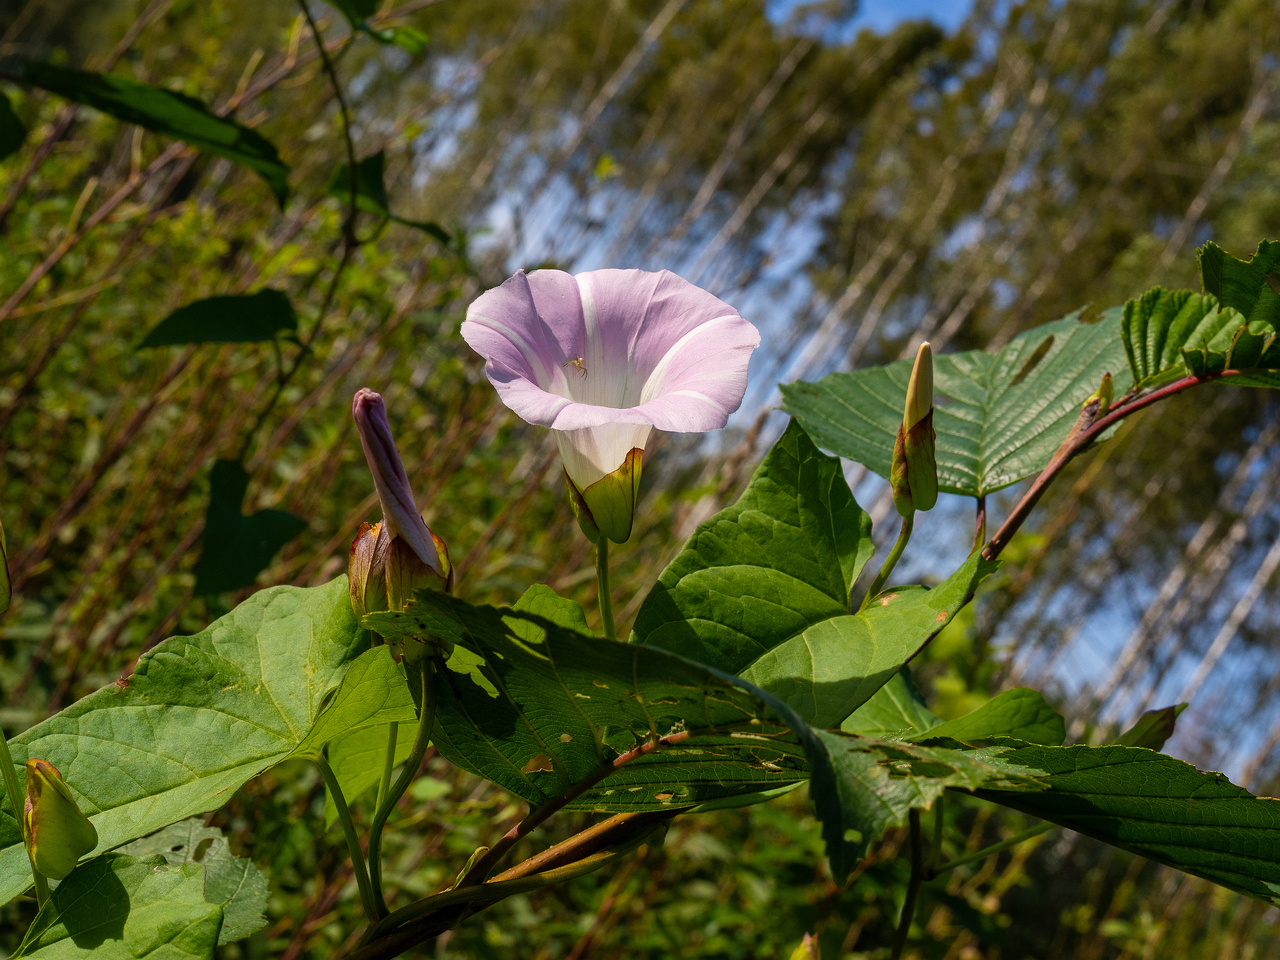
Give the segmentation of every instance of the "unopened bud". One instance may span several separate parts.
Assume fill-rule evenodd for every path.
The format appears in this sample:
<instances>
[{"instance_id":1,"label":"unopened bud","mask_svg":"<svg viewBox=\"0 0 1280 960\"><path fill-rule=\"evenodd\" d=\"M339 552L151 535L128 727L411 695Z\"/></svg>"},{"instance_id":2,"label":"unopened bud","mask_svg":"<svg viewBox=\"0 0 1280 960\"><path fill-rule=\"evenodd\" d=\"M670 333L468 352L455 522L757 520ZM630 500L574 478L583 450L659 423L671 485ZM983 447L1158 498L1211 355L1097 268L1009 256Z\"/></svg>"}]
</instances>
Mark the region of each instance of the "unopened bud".
<instances>
[{"instance_id":1,"label":"unopened bud","mask_svg":"<svg viewBox=\"0 0 1280 960\"><path fill-rule=\"evenodd\" d=\"M365 455L383 509L383 521L375 525L363 524L351 547L349 562L351 603L358 616L384 609L404 610L416 590L428 588L448 591L452 585L452 569L445 543L428 528L418 510L387 420L385 403L379 394L364 388L355 394L352 407Z\"/></svg>"},{"instance_id":2,"label":"unopened bud","mask_svg":"<svg viewBox=\"0 0 1280 960\"><path fill-rule=\"evenodd\" d=\"M908 385L903 420L896 438L890 474L890 482L895 506L902 517L909 516L916 510L929 510L936 504L938 491L935 452L935 432L933 428L933 373L931 347L927 341L920 345Z\"/></svg>"},{"instance_id":3,"label":"unopened bud","mask_svg":"<svg viewBox=\"0 0 1280 960\"><path fill-rule=\"evenodd\" d=\"M71 873L82 856L92 851L98 845L98 835L94 826L80 810L58 770L53 765L42 759L31 759L26 762L26 797L23 822L24 839L36 870L48 879L61 880Z\"/></svg>"},{"instance_id":4,"label":"unopened bud","mask_svg":"<svg viewBox=\"0 0 1280 960\"><path fill-rule=\"evenodd\" d=\"M360 525L356 538L352 542L349 555L349 583L351 603L358 617L370 612L387 610L387 594L385 569L390 540L382 523L370 524L365 522Z\"/></svg>"}]
</instances>

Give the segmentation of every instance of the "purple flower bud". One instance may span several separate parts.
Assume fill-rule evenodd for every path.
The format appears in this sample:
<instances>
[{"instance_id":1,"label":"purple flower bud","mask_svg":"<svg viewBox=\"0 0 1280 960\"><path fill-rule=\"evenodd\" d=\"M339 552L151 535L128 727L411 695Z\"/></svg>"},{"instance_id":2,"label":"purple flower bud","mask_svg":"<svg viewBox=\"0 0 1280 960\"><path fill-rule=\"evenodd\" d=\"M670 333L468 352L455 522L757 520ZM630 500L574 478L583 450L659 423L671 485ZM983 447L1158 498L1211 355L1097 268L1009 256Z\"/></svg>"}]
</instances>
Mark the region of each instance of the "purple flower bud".
<instances>
[{"instance_id":1,"label":"purple flower bud","mask_svg":"<svg viewBox=\"0 0 1280 960\"><path fill-rule=\"evenodd\" d=\"M447 573L435 544L435 539L416 508L412 491L388 423L384 401L379 394L363 387L354 395L352 409L366 458L382 507L385 527L390 540L398 537L411 548L414 554L437 575L443 578Z\"/></svg>"}]
</instances>

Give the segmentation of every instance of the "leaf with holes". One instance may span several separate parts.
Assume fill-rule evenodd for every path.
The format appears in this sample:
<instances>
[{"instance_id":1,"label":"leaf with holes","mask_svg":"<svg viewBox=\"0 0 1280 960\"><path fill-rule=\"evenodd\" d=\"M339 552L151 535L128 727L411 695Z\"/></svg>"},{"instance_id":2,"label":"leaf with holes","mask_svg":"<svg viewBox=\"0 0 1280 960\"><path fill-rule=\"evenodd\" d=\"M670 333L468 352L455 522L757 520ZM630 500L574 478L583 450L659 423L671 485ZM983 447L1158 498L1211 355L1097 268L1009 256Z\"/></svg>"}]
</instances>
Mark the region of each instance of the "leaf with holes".
<instances>
[{"instance_id":1,"label":"leaf with holes","mask_svg":"<svg viewBox=\"0 0 1280 960\"><path fill-rule=\"evenodd\" d=\"M418 592L412 622L423 623L424 613L453 622L456 647L439 681L435 745L454 763L491 780L536 805L569 792L575 808L616 812L676 808L793 783L808 777L803 747L760 696L732 678L657 648L604 640L585 633L585 622L570 627L532 611L556 607L571 621L576 619L566 601L553 600L542 587L526 597L522 609L477 607L436 592Z\"/></svg>"},{"instance_id":2,"label":"leaf with holes","mask_svg":"<svg viewBox=\"0 0 1280 960\"><path fill-rule=\"evenodd\" d=\"M247 516L241 511L250 476L237 461L217 460L210 474L210 497L200 555L195 567L196 581L194 591L195 595L210 595L251 586L281 548L308 528L305 520L284 511L265 508Z\"/></svg>"},{"instance_id":3,"label":"leaf with holes","mask_svg":"<svg viewBox=\"0 0 1280 960\"><path fill-rule=\"evenodd\" d=\"M139 345L139 349L170 345L183 345L197 343L244 343L273 341L282 331L287 335L296 333L297 317L288 295L280 290L265 288L253 294L217 296L193 302L175 310L150 331Z\"/></svg>"},{"instance_id":4,"label":"leaf with holes","mask_svg":"<svg viewBox=\"0 0 1280 960\"><path fill-rule=\"evenodd\" d=\"M234 856L227 841L219 829L205 826L202 818L192 818L169 826L149 836L124 845L117 852L140 858L162 856L171 868L180 868L187 864L199 864L204 870L204 899L208 903L222 905L223 921L218 940L219 945L245 938L266 925L265 910L267 905L268 885L266 874L247 859Z\"/></svg>"},{"instance_id":5,"label":"leaf with holes","mask_svg":"<svg viewBox=\"0 0 1280 960\"><path fill-rule=\"evenodd\" d=\"M814 769L810 792L823 825L823 835L835 880L842 882L888 828L905 825L910 810L928 808L948 788L971 791L984 787L997 787L1011 796L1041 791L1040 771L1010 759L1000 747L968 748L956 742L922 745L899 741L878 741L836 732L815 730L810 733L822 749Z\"/></svg>"},{"instance_id":6,"label":"leaf with holes","mask_svg":"<svg viewBox=\"0 0 1280 960\"><path fill-rule=\"evenodd\" d=\"M979 584L998 567L975 552L951 577L932 589L915 586L893 588L879 595L868 607L856 614L842 613L811 624L761 655L739 674L744 679L778 698L815 727L835 727L861 706L899 671L972 597Z\"/></svg>"},{"instance_id":7,"label":"leaf with holes","mask_svg":"<svg viewBox=\"0 0 1280 960\"><path fill-rule=\"evenodd\" d=\"M1045 747L1007 741L1002 759L1041 770L1047 789L1039 793L1015 793L1000 789L981 789L979 796L1042 818L1259 899L1280 904L1280 800L1255 797L1219 773L1203 772L1180 760L1142 748L1119 746L1091 747L1085 746Z\"/></svg>"},{"instance_id":8,"label":"leaf with holes","mask_svg":"<svg viewBox=\"0 0 1280 960\"><path fill-rule=\"evenodd\" d=\"M103 851L188 817L220 807L243 783L293 754L303 742L365 641L351 611L346 576L311 590L280 586L259 592L198 634L168 639L142 655L132 676L99 690L9 741L18 771L30 756L46 759L61 771L77 802L96 827ZM16 821L5 800L0 801L0 904L31 886L31 874Z\"/></svg>"},{"instance_id":9,"label":"leaf with holes","mask_svg":"<svg viewBox=\"0 0 1280 960\"><path fill-rule=\"evenodd\" d=\"M940 491L982 497L1042 471L1076 422L1082 403L1100 384L1104 373L1112 373L1116 394L1125 394L1131 384L1120 328L1121 308L1112 308L1093 324L1078 321L1079 313L1021 334L999 352L974 351L936 356L934 363L936 454ZM884 366L830 375L815 383L800 382L781 386L785 409L801 421L819 446L837 455L857 461L887 479L913 361L905 360Z\"/></svg>"},{"instance_id":10,"label":"leaf with holes","mask_svg":"<svg viewBox=\"0 0 1280 960\"><path fill-rule=\"evenodd\" d=\"M737 502L700 525L644 601L633 628L637 642L668 650L735 675L768 651L815 625L848 613L850 589L873 552L870 518L855 502L836 459L821 454L797 421L792 420Z\"/></svg>"},{"instance_id":11,"label":"leaf with holes","mask_svg":"<svg viewBox=\"0 0 1280 960\"><path fill-rule=\"evenodd\" d=\"M223 920L223 906L205 900L205 870L200 864L169 865L162 856L140 858L110 852L80 866L55 888L48 903L41 909L14 957L41 960L135 960L148 957L201 960L213 958Z\"/></svg>"},{"instance_id":12,"label":"leaf with holes","mask_svg":"<svg viewBox=\"0 0 1280 960\"><path fill-rule=\"evenodd\" d=\"M288 197L288 168L281 161L275 146L255 131L215 115L199 99L115 75L70 69L28 59L17 60L14 78L110 115L121 120L187 143L199 149L228 159L251 169L267 182L282 208Z\"/></svg>"}]
</instances>

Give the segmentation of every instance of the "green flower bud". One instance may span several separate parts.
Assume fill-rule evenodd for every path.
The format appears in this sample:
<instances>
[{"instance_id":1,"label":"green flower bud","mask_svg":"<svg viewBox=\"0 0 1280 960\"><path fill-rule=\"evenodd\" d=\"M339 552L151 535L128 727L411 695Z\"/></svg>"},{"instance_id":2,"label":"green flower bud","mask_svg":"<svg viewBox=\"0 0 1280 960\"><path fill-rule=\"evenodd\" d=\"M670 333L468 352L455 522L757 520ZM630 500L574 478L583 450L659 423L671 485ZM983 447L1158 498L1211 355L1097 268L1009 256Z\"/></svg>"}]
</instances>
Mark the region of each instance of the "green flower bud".
<instances>
[{"instance_id":1,"label":"green flower bud","mask_svg":"<svg viewBox=\"0 0 1280 960\"><path fill-rule=\"evenodd\" d=\"M902 517L908 516L916 510L929 510L936 504L938 492L935 447L936 435L933 428L933 373L931 347L927 341L919 348L908 385L903 420L896 438L890 474L890 482L895 506Z\"/></svg>"},{"instance_id":2,"label":"green flower bud","mask_svg":"<svg viewBox=\"0 0 1280 960\"><path fill-rule=\"evenodd\" d=\"M631 535L642 464L643 451L639 447L631 449L620 467L581 490L566 470L565 474L572 508L584 534L590 541L597 544L606 538L617 543L625 543Z\"/></svg>"},{"instance_id":3,"label":"green flower bud","mask_svg":"<svg viewBox=\"0 0 1280 960\"><path fill-rule=\"evenodd\" d=\"M80 810L57 769L43 759L31 759L26 762L26 797L23 822L24 839L36 869L47 878L61 880L71 873L82 856L92 851L98 845L98 835L94 826Z\"/></svg>"}]
</instances>

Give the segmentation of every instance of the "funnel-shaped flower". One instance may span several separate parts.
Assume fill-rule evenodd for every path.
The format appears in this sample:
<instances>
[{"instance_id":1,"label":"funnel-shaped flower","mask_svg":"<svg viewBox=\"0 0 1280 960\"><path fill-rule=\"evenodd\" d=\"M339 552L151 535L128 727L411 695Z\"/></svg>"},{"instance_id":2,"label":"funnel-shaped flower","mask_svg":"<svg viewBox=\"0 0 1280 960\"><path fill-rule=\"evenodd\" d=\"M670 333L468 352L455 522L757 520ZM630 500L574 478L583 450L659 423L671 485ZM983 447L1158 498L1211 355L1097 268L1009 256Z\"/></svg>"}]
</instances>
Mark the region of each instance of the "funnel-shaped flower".
<instances>
[{"instance_id":1,"label":"funnel-shaped flower","mask_svg":"<svg viewBox=\"0 0 1280 960\"><path fill-rule=\"evenodd\" d=\"M71 873L82 856L92 851L98 845L98 835L94 826L80 810L57 769L44 759L29 759L26 764L26 794L23 822L24 839L36 870L48 879L61 880Z\"/></svg>"},{"instance_id":2,"label":"funnel-shaped flower","mask_svg":"<svg viewBox=\"0 0 1280 960\"><path fill-rule=\"evenodd\" d=\"M354 395L352 408L366 458L383 510L383 521L373 526L362 524L350 552L350 586L352 602L358 613L390 608L401 610L419 587L448 589L453 577L445 543L431 532L418 512L410 486L390 430L382 397L371 390L361 389Z\"/></svg>"},{"instance_id":3,"label":"funnel-shaped flower","mask_svg":"<svg viewBox=\"0 0 1280 960\"><path fill-rule=\"evenodd\" d=\"M744 396L749 358L760 339L758 331L729 305L670 272L608 269L573 275L556 270L521 271L471 304L461 331L468 344L486 359L486 373L505 404L528 422L553 428L571 487L571 498L586 536L597 542L604 537L623 543L630 535L643 450L653 428L679 432L703 432L723 427Z\"/></svg>"}]
</instances>

